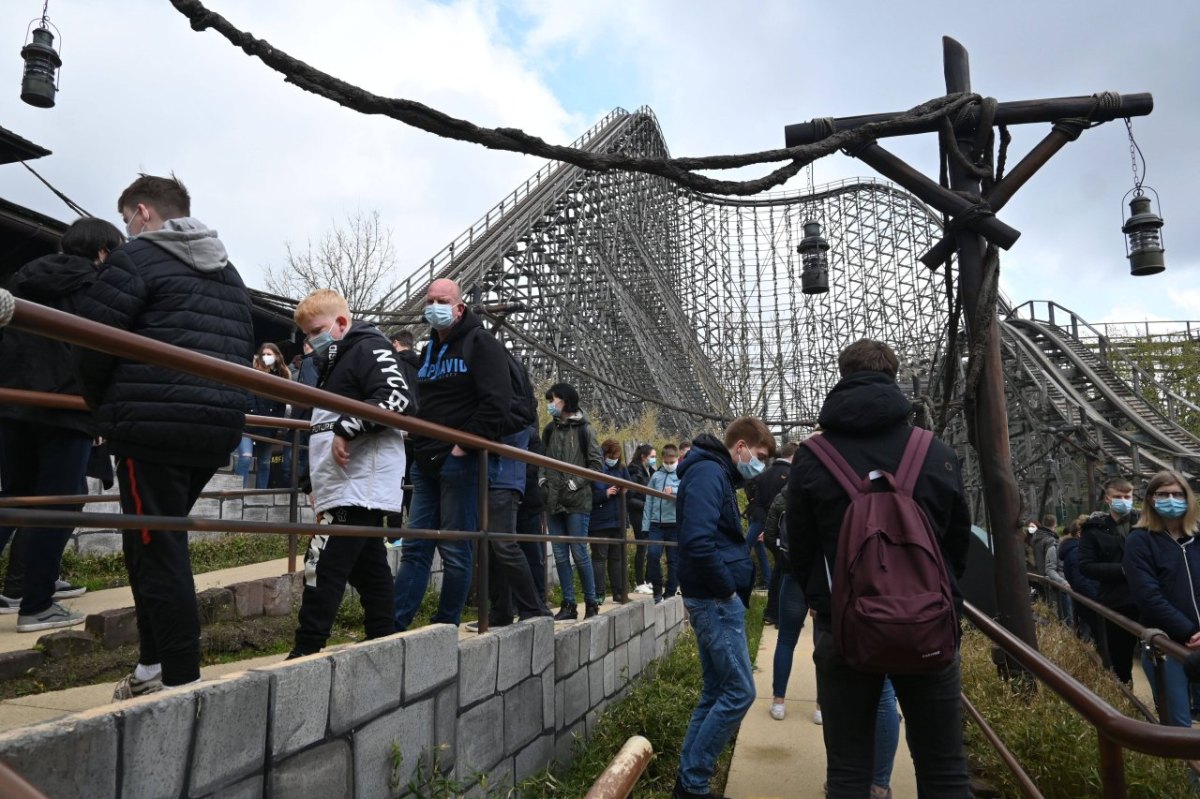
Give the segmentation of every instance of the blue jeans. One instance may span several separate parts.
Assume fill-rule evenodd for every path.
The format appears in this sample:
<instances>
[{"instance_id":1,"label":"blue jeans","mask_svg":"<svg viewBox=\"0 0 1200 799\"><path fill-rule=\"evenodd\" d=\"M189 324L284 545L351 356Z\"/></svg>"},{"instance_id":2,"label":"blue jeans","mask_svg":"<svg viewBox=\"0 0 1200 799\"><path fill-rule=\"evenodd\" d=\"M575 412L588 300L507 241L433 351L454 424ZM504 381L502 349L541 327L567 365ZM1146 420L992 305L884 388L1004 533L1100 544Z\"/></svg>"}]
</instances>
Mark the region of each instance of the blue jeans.
<instances>
[{"instance_id":1,"label":"blue jeans","mask_svg":"<svg viewBox=\"0 0 1200 799\"><path fill-rule=\"evenodd\" d=\"M577 544L552 543L555 565L562 591L563 603L573 605L576 601L570 559L574 558L574 564L580 576L586 604L591 605L596 604L596 598L594 576L587 544L587 537L590 513L555 513L547 515L547 523L548 533L553 536L568 536L581 539L581 543Z\"/></svg>"},{"instance_id":2,"label":"blue jeans","mask_svg":"<svg viewBox=\"0 0 1200 799\"><path fill-rule=\"evenodd\" d=\"M470 586L473 557L473 541L406 538L402 548L401 563L394 582L395 596L395 620L397 632L407 630L422 602L429 584L434 549L442 556L443 580L438 609L430 622L459 624ZM415 529L428 530L439 529L465 531L478 531L478 474L476 453L469 453L461 458L449 454L437 475L429 475L416 465L410 472L414 487L408 527Z\"/></svg>"},{"instance_id":3,"label":"blue jeans","mask_svg":"<svg viewBox=\"0 0 1200 799\"><path fill-rule=\"evenodd\" d=\"M1159 668L1163 669L1167 717L1159 721L1170 726L1191 727L1191 689L1181 663L1168 657L1164 659L1161 666L1155 664L1145 647L1141 647L1141 665L1153 691L1156 705L1159 701L1159 692L1157 674Z\"/></svg>"},{"instance_id":4,"label":"blue jeans","mask_svg":"<svg viewBox=\"0 0 1200 799\"><path fill-rule=\"evenodd\" d=\"M681 786L688 792L707 794L717 759L753 703L756 695L744 623L746 609L739 597L735 596L724 600L683 598L696 639L702 672L702 691L683 742L678 776Z\"/></svg>"},{"instance_id":5,"label":"blue jeans","mask_svg":"<svg viewBox=\"0 0 1200 799\"><path fill-rule=\"evenodd\" d=\"M779 591L778 637L773 659L773 675L772 688L774 697L786 697L787 686L793 663L794 651L804 625L807 606L804 592L789 573L784 572Z\"/></svg>"},{"instance_id":6,"label":"blue jeans","mask_svg":"<svg viewBox=\"0 0 1200 799\"><path fill-rule=\"evenodd\" d=\"M679 552L678 547L663 547L660 542L678 542L678 529L676 524L664 525L650 523L649 538L653 543L649 547L649 559L647 567L647 577L653 589L654 596L674 596L679 584L678 574ZM661 562L664 549L666 549L667 563L667 574L665 591L663 585L662 566Z\"/></svg>"},{"instance_id":7,"label":"blue jeans","mask_svg":"<svg viewBox=\"0 0 1200 799\"><path fill-rule=\"evenodd\" d=\"M243 481L243 488L249 488L251 477L251 466L254 461L253 444L255 443L247 436L243 436L240 441L237 450L237 459L234 469L236 474L242 477Z\"/></svg>"},{"instance_id":8,"label":"blue jeans","mask_svg":"<svg viewBox=\"0 0 1200 799\"><path fill-rule=\"evenodd\" d=\"M898 748L900 719L898 714L896 694L890 679L885 677L876 714L874 756L874 768L872 784L882 787L889 787L896 753Z\"/></svg>"},{"instance_id":9,"label":"blue jeans","mask_svg":"<svg viewBox=\"0 0 1200 799\"><path fill-rule=\"evenodd\" d=\"M876 770L876 734L884 682L889 678L906 717L906 737L915 768L919 795L924 799L968 799L970 792L963 742L960 665L958 661L940 671L923 674L885 674L860 672L849 667L837 652L825 620L818 623L814 659L824 720L823 733L826 748L828 799L860 799L867 794Z\"/></svg>"},{"instance_id":10,"label":"blue jeans","mask_svg":"<svg viewBox=\"0 0 1200 799\"><path fill-rule=\"evenodd\" d=\"M765 527L765 521L749 521L746 544L752 561L757 561L755 584L762 587L769 586L772 575L771 565L765 544L757 540L758 536L762 533Z\"/></svg>"}]
</instances>

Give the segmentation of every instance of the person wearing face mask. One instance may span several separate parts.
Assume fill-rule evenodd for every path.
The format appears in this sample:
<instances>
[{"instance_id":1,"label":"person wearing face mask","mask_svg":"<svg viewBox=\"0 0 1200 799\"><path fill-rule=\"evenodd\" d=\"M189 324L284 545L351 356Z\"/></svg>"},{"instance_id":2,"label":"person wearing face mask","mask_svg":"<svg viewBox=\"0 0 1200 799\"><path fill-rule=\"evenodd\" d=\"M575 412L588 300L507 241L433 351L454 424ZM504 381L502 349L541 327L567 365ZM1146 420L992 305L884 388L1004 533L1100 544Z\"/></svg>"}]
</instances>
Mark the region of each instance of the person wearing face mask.
<instances>
[{"instance_id":1,"label":"person wearing face mask","mask_svg":"<svg viewBox=\"0 0 1200 799\"><path fill-rule=\"evenodd\" d=\"M747 549L735 492L764 469L764 462L775 454L775 438L760 419L743 416L730 422L721 440L707 433L696 437L687 459L679 465L678 521L679 529L679 572L683 601L696 639L703 675L703 688L683 742L673 797L677 799L711 799L710 784L719 754L740 725L756 696L746 637L745 618L753 582L753 569Z\"/></svg>"},{"instance_id":2,"label":"person wearing face mask","mask_svg":"<svg viewBox=\"0 0 1200 799\"><path fill-rule=\"evenodd\" d=\"M919 794L934 799L967 799L971 794L963 738L960 662L958 658L938 670L922 673L884 673L854 669L842 655L833 622L830 582L846 571L837 558L843 519L850 505L849 495L808 445L797 451L786 486L786 531L793 578L805 587L808 606L815 612L813 657L822 712L822 730L826 751L827 796L831 799L850 799L889 795L872 787L876 728L885 675L890 681L903 712L907 745L913 758ZM908 423L913 404L895 381L900 362L894 350L884 342L862 339L842 349L837 360L841 378L826 397L818 417L821 435L863 480L877 470L895 475L915 429ZM957 616L961 620L963 599L959 583L965 573L971 521L958 458L949 444L933 438L913 485L912 497L924 513L939 544Z\"/></svg>"},{"instance_id":3,"label":"person wearing face mask","mask_svg":"<svg viewBox=\"0 0 1200 799\"><path fill-rule=\"evenodd\" d=\"M656 452L652 444L641 444L636 449L628 467L630 479L640 485L647 485L656 464ZM637 492L630 492L627 496L627 503L630 526L633 530L635 539L641 541L649 539L642 526L646 496ZM646 577L647 546L637 546L634 561L634 592L642 594L652 594L652 588Z\"/></svg>"},{"instance_id":4,"label":"person wearing face mask","mask_svg":"<svg viewBox=\"0 0 1200 799\"><path fill-rule=\"evenodd\" d=\"M479 318L464 304L460 287L450 279L434 280L426 292L424 317L432 329L418 371L419 419L498 441L514 401L507 354L502 344L484 329ZM408 522L409 528L479 531L477 452L433 438L413 436L414 468L410 469L413 491ZM443 566L443 582L437 610L430 621L459 625L472 580L473 542L466 540L406 539L401 549L402 560L394 581L396 631L408 630L429 586L433 552L439 552Z\"/></svg>"},{"instance_id":5,"label":"person wearing face mask","mask_svg":"<svg viewBox=\"0 0 1200 799\"><path fill-rule=\"evenodd\" d=\"M1160 629L1176 642L1192 650L1200 650L1200 553L1194 537L1200 517L1193 492L1184 476L1174 471L1161 471L1153 476L1147 485L1146 500L1139 522L1126 539L1122 563L1143 626ZM1146 676L1155 693L1156 704L1167 713L1159 722L1175 726L1192 727L1189 684L1181 663L1168 656L1158 665L1143 647L1141 659ZM1158 696L1158 669L1163 671L1165 696Z\"/></svg>"},{"instance_id":6,"label":"person wearing face mask","mask_svg":"<svg viewBox=\"0 0 1200 799\"><path fill-rule=\"evenodd\" d=\"M67 495L79 493L98 426L91 412L9 404L0 405L0 472L4 496ZM63 551L73 531L69 528L6 528L0 532L0 551L15 533L0 605L0 614L18 613L17 632L32 632L81 624L85 617L58 604L56 580ZM124 238L114 225L99 219L79 219L68 227L61 240L61 253L43 256L20 267L7 286L15 297L74 314L81 296L96 282L109 254L123 243ZM72 366L72 347L65 342L12 328L0 329L0 385L6 388L75 395L80 391Z\"/></svg>"},{"instance_id":7,"label":"person wearing face mask","mask_svg":"<svg viewBox=\"0 0 1200 799\"><path fill-rule=\"evenodd\" d=\"M1078 548L1079 571L1099 584L1098 601L1110 609L1134 621L1138 621L1139 613L1122 564L1127 536L1134 527L1138 526L1139 514L1133 507L1133 487L1128 479L1113 476L1103 484L1108 510L1093 513L1083 525ZM1132 684L1132 664L1134 651L1138 644L1137 636L1106 618L1103 625L1110 668L1123 683Z\"/></svg>"},{"instance_id":8,"label":"person wearing face mask","mask_svg":"<svg viewBox=\"0 0 1200 799\"><path fill-rule=\"evenodd\" d=\"M620 505L626 501L626 490L602 481L592 481L592 510L589 520L588 537L624 538L626 532L621 526L622 517ZM619 601L626 578L621 572L620 544L601 544L590 544L597 604L603 604L606 591L606 582L610 585L614 601ZM630 480L630 473L621 462L621 449L618 441L607 439L600 444L604 460L603 473L625 480Z\"/></svg>"},{"instance_id":9,"label":"person wearing face mask","mask_svg":"<svg viewBox=\"0 0 1200 799\"><path fill-rule=\"evenodd\" d=\"M238 365L248 366L255 349L250 297L216 232L191 216L190 196L178 178L142 175L123 191L116 204L131 239L109 255L105 268L80 301L79 316ZM172 369L77 348L76 364L81 390L116 458L123 513L131 515L187 517L202 490L239 442L245 425L245 392L239 388ZM197 681L200 675L200 621L186 530L152 531L134 528L123 531L123 549L136 611L140 648L137 667L116 686L114 701Z\"/></svg>"},{"instance_id":10,"label":"person wearing face mask","mask_svg":"<svg viewBox=\"0 0 1200 799\"><path fill-rule=\"evenodd\" d=\"M272 482L272 455L277 453L280 445L262 441L253 441L252 449L255 472L253 487L258 489L277 488L290 484L290 446L284 446L281 467L275 470L275 480ZM253 364L255 369L289 381L292 377L276 344L268 342L261 345ZM282 401L251 393L246 412L251 415L284 418L286 414L287 404ZM261 427L250 429L261 436L279 439L287 437L290 433L283 429ZM244 481L248 482L248 474Z\"/></svg>"},{"instance_id":11,"label":"person wearing face mask","mask_svg":"<svg viewBox=\"0 0 1200 799\"><path fill-rule=\"evenodd\" d=\"M668 498L647 495L642 520L643 530L648 540L652 542L648 547L647 576L656 605L665 597L674 596L679 586L678 564L679 560L679 547L664 547L661 542L678 542L676 507L679 484L678 465L679 454L676 445L668 444L662 448L662 463L650 477L647 487L668 494ZM664 587L662 564L664 549L667 562L667 573Z\"/></svg>"}]
</instances>

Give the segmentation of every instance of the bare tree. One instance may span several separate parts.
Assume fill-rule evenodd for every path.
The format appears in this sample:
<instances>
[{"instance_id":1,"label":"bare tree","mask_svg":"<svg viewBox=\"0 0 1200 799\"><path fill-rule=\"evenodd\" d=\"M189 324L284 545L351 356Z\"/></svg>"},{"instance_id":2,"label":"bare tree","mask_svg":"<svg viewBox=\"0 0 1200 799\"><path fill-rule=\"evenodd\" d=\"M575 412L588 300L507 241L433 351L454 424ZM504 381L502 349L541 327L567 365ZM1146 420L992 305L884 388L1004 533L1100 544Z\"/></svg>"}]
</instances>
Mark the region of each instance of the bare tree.
<instances>
[{"instance_id":1,"label":"bare tree","mask_svg":"<svg viewBox=\"0 0 1200 799\"><path fill-rule=\"evenodd\" d=\"M310 238L302 251L290 242L286 243L286 264L278 267L268 266L266 270L266 284L269 292L293 298L300 298L317 289L328 288L336 290L346 298L351 309L370 308L389 286L396 262L391 229L382 226L378 209L367 212L360 211L347 215L343 225L334 224L315 245Z\"/></svg>"}]
</instances>

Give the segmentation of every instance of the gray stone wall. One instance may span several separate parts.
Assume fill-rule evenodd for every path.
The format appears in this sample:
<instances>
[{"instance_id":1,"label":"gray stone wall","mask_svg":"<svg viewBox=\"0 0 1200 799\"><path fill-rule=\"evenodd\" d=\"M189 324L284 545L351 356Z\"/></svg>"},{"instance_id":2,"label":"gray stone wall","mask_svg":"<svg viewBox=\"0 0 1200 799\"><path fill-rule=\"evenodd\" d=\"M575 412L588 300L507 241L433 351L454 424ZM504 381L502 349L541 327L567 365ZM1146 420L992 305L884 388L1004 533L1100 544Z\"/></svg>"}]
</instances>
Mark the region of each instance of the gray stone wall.
<instances>
[{"instance_id":1,"label":"gray stone wall","mask_svg":"<svg viewBox=\"0 0 1200 799\"><path fill-rule=\"evenodd\" d=\"M99 799L141 797L358 797L365 799L406 796L417 772L428 775L434 766L449 778L468 779L486 773L488 786L510 785L555 763L568 763L574 740L588 737L606 706L626 694L631 680L673 647L683 622L682 601L676 597L657 605L637 600L589 620L559 628L549 619L536 619L461 640L453 626L436 625L291 661L282 662L190 687L108 706L0 735L0 756L50 797ZM477 786L470 795L485 795Z\"/></svg>"}]
</instances>

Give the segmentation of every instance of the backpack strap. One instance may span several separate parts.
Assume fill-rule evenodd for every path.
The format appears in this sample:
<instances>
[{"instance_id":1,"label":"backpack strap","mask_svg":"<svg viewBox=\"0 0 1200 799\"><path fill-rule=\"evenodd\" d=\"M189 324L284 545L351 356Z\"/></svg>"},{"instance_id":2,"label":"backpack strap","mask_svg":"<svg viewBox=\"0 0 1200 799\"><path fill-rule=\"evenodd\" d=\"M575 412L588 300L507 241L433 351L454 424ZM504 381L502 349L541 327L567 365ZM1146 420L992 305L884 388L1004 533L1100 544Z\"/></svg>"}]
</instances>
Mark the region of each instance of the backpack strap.
<instances>
[{"instance_id":1,"label":"backpack strap","mask_svg":"<svg viewBox=\"0 0 1200 799\"><path fill-rule=\"evenodd\" d=\"M913 428L896 473L896 490L911 496L925 459L933 439L933 435L931 431L921 428Z\"/></svg>"},{"instance_id":2,"label":"backpack strap","mask_svg":"<svg viewBox=\"0 0 1200 799\"><path fill-rule=\"evenodd\" d=\"M851 499L862 493L862 480L831 443L821 435L813 435L803 441L801 445L807 447L836 479Z\"/></svg>"}]
</instances>

